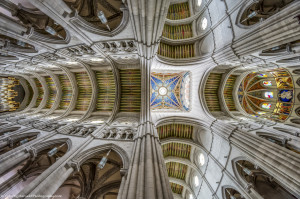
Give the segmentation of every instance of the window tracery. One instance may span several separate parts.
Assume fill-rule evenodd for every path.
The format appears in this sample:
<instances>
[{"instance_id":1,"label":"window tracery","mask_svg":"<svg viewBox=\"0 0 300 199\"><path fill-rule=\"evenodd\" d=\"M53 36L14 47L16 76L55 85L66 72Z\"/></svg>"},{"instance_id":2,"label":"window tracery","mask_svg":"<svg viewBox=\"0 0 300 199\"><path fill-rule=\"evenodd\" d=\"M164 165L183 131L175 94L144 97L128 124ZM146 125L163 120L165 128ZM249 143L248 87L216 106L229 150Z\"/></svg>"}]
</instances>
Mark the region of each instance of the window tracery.
<instances>
[{"instance_id":1,"label":"window tracery","mask_svg":"<svg viewBox=\"0 0 300 199\"><path fill-rule=\"evenodd\" d=\"M270 119L275 121L284 122L289 116L293 107L294 101L293 102L294 88L293 81L292 77L288 71L284 69L277 69L273 70L269 70L264 73L260 73L254 72L247 75L243 80L238 89L238 98L240 103L242 107L247 113L256 117L261 117Z\"/></svg>"}]
</instances>

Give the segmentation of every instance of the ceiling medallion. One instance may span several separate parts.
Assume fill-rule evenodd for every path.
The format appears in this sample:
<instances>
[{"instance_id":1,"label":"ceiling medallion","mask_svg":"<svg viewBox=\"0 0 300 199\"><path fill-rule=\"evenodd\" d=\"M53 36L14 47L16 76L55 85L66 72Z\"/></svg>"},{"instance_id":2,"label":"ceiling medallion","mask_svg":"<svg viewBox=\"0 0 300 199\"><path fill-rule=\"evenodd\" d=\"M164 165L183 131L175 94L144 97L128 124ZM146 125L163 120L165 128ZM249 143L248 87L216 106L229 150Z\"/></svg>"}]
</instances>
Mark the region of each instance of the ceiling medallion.
<instances>
[{"instance_id":1,"label":"ceiling medallion","mask_svg":"<svg viewBox=\"0 0 300 199\"><path fill-rule=\"evenodd\" d=\"M168 92L167 88L165 87L160 87L159 90L159 94L163 96L167 94Z\"/></svg>"}]
</instances>

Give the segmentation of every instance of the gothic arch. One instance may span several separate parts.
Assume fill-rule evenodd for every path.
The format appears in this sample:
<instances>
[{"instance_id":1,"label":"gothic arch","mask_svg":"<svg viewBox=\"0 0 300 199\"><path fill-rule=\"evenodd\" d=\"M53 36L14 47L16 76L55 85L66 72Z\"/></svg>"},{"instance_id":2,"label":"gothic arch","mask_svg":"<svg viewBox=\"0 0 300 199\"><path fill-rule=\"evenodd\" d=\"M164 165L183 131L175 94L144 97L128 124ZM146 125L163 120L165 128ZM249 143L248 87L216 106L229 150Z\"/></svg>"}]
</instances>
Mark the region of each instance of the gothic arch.
<instances>
[{"instance_id":1,"label":"gothic arch","mask_svg":"<svg viewBox=\"0 0 300 199\"><path fill-rule=\"evenodd\" d=\"M291 72L298 75L300 75L300 69L296 69Z\"/></svg>"},{"instance_id":2,"label":"gothic arch","mask_svg":"<svg viewBox=\"0 0 300 199\"><path fill-rule=\"evenodd\" d=\"M266 199L275 199L288 198L293 199L291 198L296 198L288 187L286 187L283 185L267 172L252 161L247 158L242 157L238 157L232 160L233 168L235 176L239 182L243 187L246 187L246 191L250 193L254 191L256 193L262 196ZM237 165L239 165L239 169ZM240 176L243 174L244 176Z\"/></svg>"},{"instance_id":3,"label":"gothic arch","mask_svg":"<svg viewBox=\"0 0 300 199\"><path fill-rule=\"evenodd\" d=\"M161 118L155 122L155 126L157 127L168 124L175 123L183 124L187 124L200 127L210 128L209 124L207 122L201 121L201 120L190 117L174 116L169 116L171 117L167 117Z\"/></svg>"},{"instance_id":4,"label":"gothic arch","mask_svg":"<svg viewBox=\"0 0 300 199\"><path fill-rule=\"evenodd\" d=\"M72 145L72 141L68 138L62 138L64 139L60 139L48 140L44 142L35 144L32 147L32 148L36 153L40 153L39 152L51 147L54 145L62 144L66 143L67 145L67 149L66 153L67 152L71 149Z\"/></svg>"},{"instance_id":5,"label":"gothic arch","mask_svg":"<svg viewBox=\"0 0 300 199\"><path fill-rule=\"evenodd\" d=\"M123 15L122 19L118 26L111 31L109 31L100 27L96 25L91 23L84 19L84 17L80 16L77 9L71 8L73 6L71 5L65 5L69 7L73 10L73 11L70 15L70 22L92 33L104 36L107 36L112 37L118 34L125 29L129 20L129 13L127 8L123 5L121 5L120 10L122 11ZM65 0L64 3L66 4ZM98 16L93 16L96 17Z\"/></svg>"},{"instance_id":6,"label":"gothic arch","mask_svg":"<svg viewBox=\"0 0 300 199\"><path fill-rule=\"evenodd\" d=\"M300 107L299 107L295 109L295 112L298 117L300 117ZM300 80L300 79L299 78L299 80Z\"/></svg>"},{"instance_id":7,"label":"gothic arch","mask_svg":"<svg viewBox=\"0 0 300 199\"><path fill-rule=\"evenodd\" d=\"M240 191L236 190L238 189L230 185L225 185L223 186L222 187L222 195L223 199L228 199L226 196L226 189L232 189L236 191L240 194L241 194L242 197L242 195ZM234 197L236 199L243 199L240 197L238 198Z\"/></svg>"},{"instance_id":8,"label":"gothic arch","mask_svg":"<svg viewBox=\"0 0 300 199\"><path fill-rule=\"evenodd\" d=\"M296 81L296 82L298 85L299 87L300 85L300 79L299 77Z\"/></svg>"},{"instance_id":9,"label":"gothic arch","mask_svg":"<svg viewBox=\"0 0 300 199\"><path fill-rule=\"evenodd\" d=\"M258 15L262 16L259 18L264 18L263 21L268 19L272 17L274 15L281 11L290 4L292 4L293 0L288 0L290 1L284 2L286 4L282 7L277 7L278 5L274 6L276 7L276 9L272 14L271 10L273 9L271 9L265 13L263 12L266 12L262 9L266 9L267 8L262 6L264 5L260 5L259 6L260 1L254 1L256 2L250 1L246 2L241 6L236 19L236 25L241 28L246 29L252 28L253 26L257 26L259 23L259 21L254 21L254 23L252 24L247 25L243 24L247 18L251 19L255 17ZM262 10L258 11L256 10L252 11L251 10L251 6L253 6L261 8ZM251 11L250 13L247 14L247 11ZM276 3L275 0L274 0L274 4ZM269 6L271 5L265 4ZM256 12L256 14L253 13ZM256 4L257 4L259 5L255 5ZM253 16L250 15L252 14Z\"/></svg>"},{"instance_id":10,"label":"gothic arch","mask_svg":"<svg viewBox=\"0 0 300 199\"><path fill-rule=\"evenodd\" d=\"M237 169L236 162L242 160L248 160L248 158L243 156L239 156L241 157L237 157L233 159L232 159L231 163L232 161L232 166L234 174L234 175L239 183L244 187L247 185L246 181L242 179L242 178L239 174Z\"/></svg>"},{"instance_id":11,"label":"gothic arch","mask_svg":"<svg viewBox=\"0 0 300 199\"><path fill-rule=\"evenodd\" d=\"M80 153L81 154L76 155L72 161L73 162L77 163L79 166L85 162L85 161L94 156L98 153L106 150L110 150L110 149L117 153L121 158L123 163L123 167L124 169L128 169L129 167L129 158L125 150L118 146L114 144L105 144L103 145L91 148Z\"/></svg>"}]
</instances>

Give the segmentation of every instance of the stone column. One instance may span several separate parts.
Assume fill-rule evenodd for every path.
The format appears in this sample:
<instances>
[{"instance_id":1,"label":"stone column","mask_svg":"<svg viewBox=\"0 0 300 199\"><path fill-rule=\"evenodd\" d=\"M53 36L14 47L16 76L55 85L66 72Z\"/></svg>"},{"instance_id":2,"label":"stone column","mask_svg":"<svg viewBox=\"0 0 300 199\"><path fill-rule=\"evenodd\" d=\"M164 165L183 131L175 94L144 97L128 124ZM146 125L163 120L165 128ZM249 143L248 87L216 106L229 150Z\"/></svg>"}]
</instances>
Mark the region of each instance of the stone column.
<instances>
[{"instance_id":1,"label":"stone column","mask_svg":"<svg viewBox=\"0 0 300 199\"><path fill-rule=\"evenodd\" d=\"M59 188L67 179L71 174L74 170L74 168L69 166L69 165L64 166L66 167L60 167L57 171L56 169L55 174L50 176L43 181L39 184L39 189L36 189L31 192L27 197L24 198L28 199L35 198L37 197L30 197L30 195L40 196L40 198L51 198L51 197Z\"/></svg>"},{"instance_id":2,"label":"stone column","mask_svg":"<svg viewBox=\"0 0 300 199\"><path fill-rule=\"evenodd\" d=\"M4 193L11 189L12 188L19 183L22 179L20 175L20 173L19 175L18 173L14 175L5 181L5 182L0 185L0 193Z\"/></svg>"},{"instance_id":3,"label":"stone column","mask_svg":"<svg viewBox=\"0 0 300 199\"><path fill-rule=\"evenodd\" d=\"M254 135L248 132L240 130L236 128L229 124L224 123L219 121L212 124L212 130L219 135L227 139L235 146L241 150L244 154L256 162L252 162L257 165L283 185L297 194L300 195L300 163L299 154L288 150L269 141Z\"/></svg>"},{"instance_id":4,"label":"stone column","mask_svg":"<svg viewBox=\"0 0 300 199\"><path fill-rule=\"evenodd\" d=\"M27 196L25 197L20 197L17 199L24 198L31 198L28 196L33 195L49 195L49 197L44 197L47 198L51 197L62 184L74 170L74 168L69 166L68 162L76 155L84 149L93 139L90 135L86 139L79 144L73 145L71 149L48 168L42 173L38 176L22 190L19 194L21 196ZM77 171L79 167L78 165L77 165L76 166Z\"/></svg>"},{"instance_id":5,"label":"stone column","mask_svg":"<svg viewBox=\"0 0 300 199\"><path fill-rule=\"evenodd\" d=\"M12 155L8 158L3 161L0 162L0 175L4 174L9 171L22 162L26 160L26 159L30 157L30 154L26 151L20 151Z\"/></svg>"},{"instance_id":6,"label":"stone column","mask_svg":"<svg viewBox=\"0 0 300 199\"><path fill-rule=\"evenodd\" d=\"M151 120L150 105L150 80L152 60L157 51L168 9L170 1L168 0L155 1L143 0L127 0L131 20L135 36L138 51L140 58L142 84L141 95L141 105L140 125L138 129L137 137L135 140L133 153L127 177L122 194L119 198L124 199L153 199L162 198L164 199L173 198L172 192L170 187L166 169L158 136Z\"/></svg>"},{"instance_id":7,"label":"stone column","mask_svg":"<svg viewBox=\"0 0 300 199\"><path fill-rule=\"evenodd\" d=\"M4 148L5 147L9 144L9 141L1 141L0 144L0 149Z\"/></svg>"},{"instance_id":8,"label":"stone column","mask_svg":"<svg viewBox=\"0 0 300 199\"><path fill-rule=\"evenodd\" d=\"M142 88L141 113L140 124L137 137L135 140L134 148L131 162L129 168L128 174L122 194L119 198L122 199L142 199L146 198L148 199L165 198L163 199L173 198L172 192L170 187L161 147L156 130L151 120L150 111L150 74L151 70L150 67L151 61L144 59L141 64L142 68Z\"/></svg>"},{"instance_id":9,"label":"stone column","mask_svg":"<svg viewBox=\"0 0 300 199\"><path fill-rule=\"evenodd\" d=\"M128 169L121 169L120 172L122 178L121 183L118 194L117 199L121 199L122 195L126 180L127 170Z\"/></svg>"}]
</instances>

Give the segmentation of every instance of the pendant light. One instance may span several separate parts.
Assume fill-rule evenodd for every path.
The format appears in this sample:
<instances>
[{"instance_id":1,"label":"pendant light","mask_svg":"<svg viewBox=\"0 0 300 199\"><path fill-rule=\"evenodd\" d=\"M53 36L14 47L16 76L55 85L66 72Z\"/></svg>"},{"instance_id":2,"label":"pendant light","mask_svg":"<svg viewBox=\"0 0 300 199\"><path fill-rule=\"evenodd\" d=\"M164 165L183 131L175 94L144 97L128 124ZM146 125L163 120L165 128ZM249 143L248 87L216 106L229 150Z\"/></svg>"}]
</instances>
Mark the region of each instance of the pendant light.
<instances>
[{"instance_id":1,"label":"pendant light","mask_svg":"<svg viewBox=\"0 0 300 199\"><path fill-rule=\"evenodd\" d=\"M110 149L107 154L103 157L97 167L100 169L103 169L106 164L106 163L108 159L107 158L109 154L111 151Z\"/></svg>"}]
</instances>

